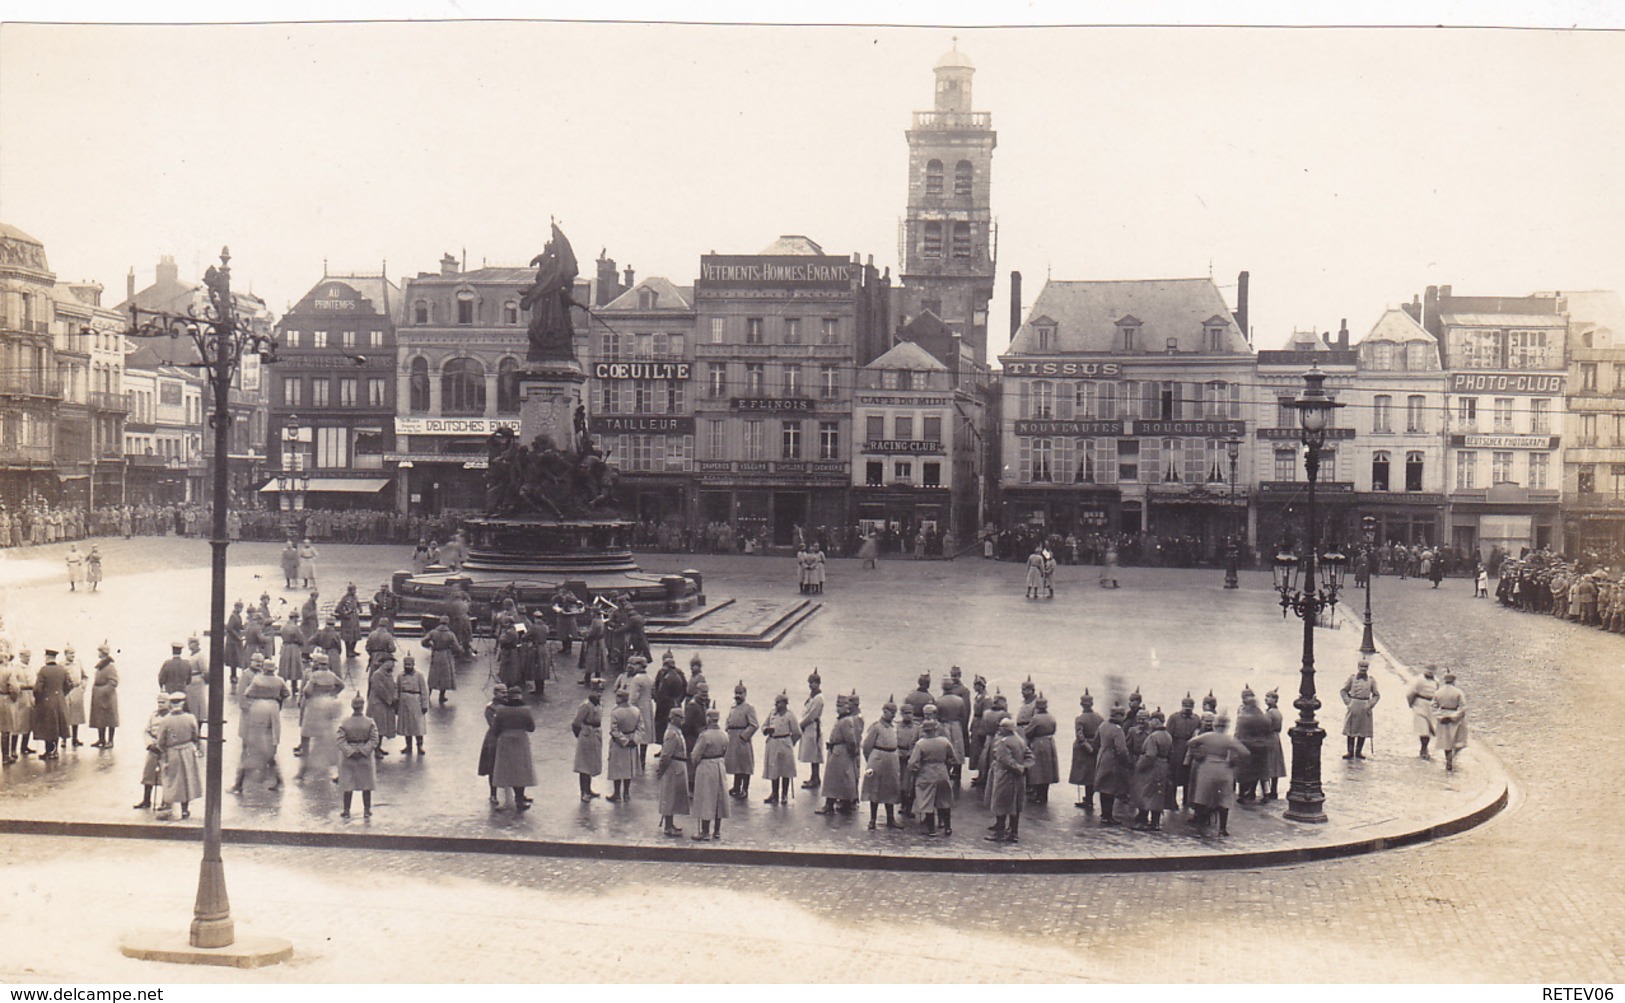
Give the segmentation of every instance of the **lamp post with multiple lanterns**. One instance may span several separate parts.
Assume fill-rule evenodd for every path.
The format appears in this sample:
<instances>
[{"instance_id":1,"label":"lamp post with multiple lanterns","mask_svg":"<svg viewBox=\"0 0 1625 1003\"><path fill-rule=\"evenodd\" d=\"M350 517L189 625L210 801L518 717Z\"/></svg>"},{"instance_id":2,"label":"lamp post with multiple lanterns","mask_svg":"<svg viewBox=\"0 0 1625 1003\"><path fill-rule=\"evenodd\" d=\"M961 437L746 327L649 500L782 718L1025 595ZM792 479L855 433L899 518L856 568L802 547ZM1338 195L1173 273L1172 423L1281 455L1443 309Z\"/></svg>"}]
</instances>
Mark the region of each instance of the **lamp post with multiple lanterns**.
<instances>
[{"instance_id":1,"label":"lamp post with multiple lanterns","mask_svg":"<svg viewBox=\"0 0 1625 1003\"><path fill-rule=\"evenodd\" d=\"M1286 818L1296 821L1325 823L1324 794L1321 782L1321 747L1326 734L1314 716L1321 705L1315 691L1314 628L1321 613L1335 606L1348 559L1338 551L1319 555L1319 532L1315 490L1327 428L1334 410L1342 405L1328 396L1323 388L1326 375L1314 367L1303 375L1305 390L1291 405L1298 413L1307 475L1307 532L1302 560L1287 551L1277 555L1274 565L1275 584L1283 612L1294 611L1303 621L1303 637L1300 691L1293 705L1300 715L1289 731L1293 752Z\"/></svg>"}]
</instances>

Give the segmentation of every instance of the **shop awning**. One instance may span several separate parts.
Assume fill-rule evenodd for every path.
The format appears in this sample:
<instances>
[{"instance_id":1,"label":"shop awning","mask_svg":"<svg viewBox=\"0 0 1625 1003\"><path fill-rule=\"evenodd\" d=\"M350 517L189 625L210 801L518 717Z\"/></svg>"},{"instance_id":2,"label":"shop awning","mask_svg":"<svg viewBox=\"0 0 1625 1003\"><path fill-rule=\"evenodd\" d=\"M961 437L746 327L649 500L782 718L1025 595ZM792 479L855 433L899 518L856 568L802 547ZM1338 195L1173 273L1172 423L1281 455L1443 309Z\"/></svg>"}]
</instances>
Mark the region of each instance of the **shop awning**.
<instances>
[{"instance_id":1,"label":"shop awning","mask_svg":"<svg viewBox=\"0 0 1625 1003\"><path fill-rule=\"evenodd\" d=\"M389 484L389 478L313 478L299 489L307 493L322 492L357 493L375 493ZM277 480L273 478L260 489L260 493L278 493L279 489Z\"/></svg>"}]
</instances>

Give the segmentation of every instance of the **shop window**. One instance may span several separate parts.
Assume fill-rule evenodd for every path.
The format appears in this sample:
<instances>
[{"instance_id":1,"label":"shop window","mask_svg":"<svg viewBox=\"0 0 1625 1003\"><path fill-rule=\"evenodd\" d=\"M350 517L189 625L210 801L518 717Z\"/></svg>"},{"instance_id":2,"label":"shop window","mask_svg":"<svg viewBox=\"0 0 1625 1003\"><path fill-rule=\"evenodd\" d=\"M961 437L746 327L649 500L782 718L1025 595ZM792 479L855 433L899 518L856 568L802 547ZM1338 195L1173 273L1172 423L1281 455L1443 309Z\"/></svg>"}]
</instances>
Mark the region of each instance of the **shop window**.
<instances>
[{"instance_id":1,"label":"shop window","mask_svg":"<svg viewBox=\"0 0 1625 1003\"><path fill-rule=\"evenodd\" d=\"M936 461L923 461L921 484L926 487L941 487L941 463Z\"/></svg>"},{"instance_id":2,"label":"shop window","mask_svg":"<svg viewBox=\"0 0 1625 1003\"><path fill-rule=\"evenodd\" d=\"M1582 464L1577 467L1577 492L1582 495L1594 494L1596 490L1595 477L1595 464Z\"/></svg>"},{"instance_id":3,"label":"shop window","mask_svg":"<svg viewBox=\"0 0 1625 1003\"><path fill-rule=\"evenodd\" d=\"M879 460L871 460L866 462L866 471L865 480L866 486L873 487L883 486L884 480L884 462Z\"/></svg>"}]
</instances>

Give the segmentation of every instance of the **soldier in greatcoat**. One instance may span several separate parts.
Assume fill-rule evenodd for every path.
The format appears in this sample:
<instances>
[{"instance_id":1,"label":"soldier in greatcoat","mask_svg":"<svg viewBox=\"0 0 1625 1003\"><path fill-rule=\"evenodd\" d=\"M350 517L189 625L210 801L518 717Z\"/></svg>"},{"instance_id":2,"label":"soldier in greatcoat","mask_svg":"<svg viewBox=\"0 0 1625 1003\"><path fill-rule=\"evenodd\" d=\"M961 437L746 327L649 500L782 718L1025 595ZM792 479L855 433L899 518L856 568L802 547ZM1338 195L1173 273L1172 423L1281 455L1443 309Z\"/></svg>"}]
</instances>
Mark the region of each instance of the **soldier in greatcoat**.
<instances>
[{"instance_id":1,"label":"soldier in greatcoat","mask_svg":"<svg viewBox=\"0 0 1625 1003\"><path fill-rule=\"evenodd\" d=\"M967 727L969 711L969 704L955 689L956 682L951 675L945 675L942 680L943 692L934 702L937 708L939 720L942 724L944 734L953 745L956 757L959 761L950 772L956 786L960 785L962 777L962 767L967 751Z\"/></svg>"},{"instance_id":2,"label":"soldier in greatcoat","mask_svg":"<svg viewBox=\"0 0 1625 1003\"><path fill-rule=\"evenodd\" d=\"M302 711L300 726L303 758L295 779L302 779L308 770L320 777L330 778L332 769L338 765L339 752L332 738L344 717L339 697L344 688L344 681L331 669L331 661L325 653L319 652L313 659L312 670L301 697Z\"/></svg>"},{"instance_id":3,"label":"soldier in greatcoat","mask_svg":"<svg viewBox=\"0 0 1625 1003\"><path fill-rule=\"evenodd\" d=\"M1087 689L1080 699L1081 711L1074 721L1074 742L1068 780L1081 794L1081 800L1076 800L1074 805L1091 814L1094 810L1095 776L1098 730L1104 719L1093 709L1094 699Z\"/></svg>"},{"instance_id":4,"label":"soldier in greatcoat","mask_svg":"<svg viewBox=\"0 0 1625 1003\"><path fill-rule=\"evenodd\" d=\"M1022 808L1027 796L1027 775L1034 765L1034 757L1029 745L1019 733L1013 719L1006 717L1000 721L990 752L990 779L987 787L988 807L996 819L986 839L993 842L1017 842Z\"/></svg>"},{"instance_id":5,"label":"soldier in greatcoat","mask_svg":"<svg viewBox=\"0 0 1625 1003\"><path fill-rule=\"evenodd\" d=\"M589 685L593 678L604 678L607 674L609 666L609 658L606 643L606 627L604 618L600 610L594 608L589 612L587 628L583 636L581 649L578 658L578 666L583 673L581 685Z\"/></svg>"},{"instance_id":6,"label":"soldier in greatcoat","mask_svg":"<svg viewBox=\"0 0 1625 1003\"><path fill-rule=\"evenodd\" d=\"M444 705L447 701L447 692L456 689L456 658L467 655L467 650L456 637L448 624L435 617L424 617L428 633L421 644L430 651L429 667L426 682L429 692L439 691L439 704Z\"/></svg>"},{"instance_id":7,"label":"soldier in greatcoat","mask_svg":"<svg viewBox=\"0 0 1625 1003\"><path fill-rule=\"evenodd\" d=\"M1170 751L1174 742L1166 727L1162 713L1159 708L1147 717L1148 732L1136 761L1131 779L1131 798L1135 811L1134 828L1150 831L1160 831L1162 813L1168 802L1168 790L1171 778Z\"/></svg>"},{"instance_id":8,"label":"soldier in greatcoat","mask_svg":"<svg viewBox=\"0 0 1625 1003\"><path fill-rule=\"evenodd\" d=\"M747 691L741 679L734 688L734 706L729 709L725 724L725 729L728 740L724 764L725 771L733 776L733 784L728 795L737 798L748 798L748 788L755 765L753 739L760 727L758 715L754 707L746 701Z\"/></svg>"},{"instance_id":9,"label":"soldier in greatcoat","mask_svg":"<svg viewBox=\"0 0 1625 1003\"><path fill-rule=\"evenodd\" d=\"M647 671L648 657L641 655L635 655L629 658L625 677L625 686L628 691L630 704L639 711L639 725L635 737L637 752L637 770L641 773L647 770L647 751L655 735L653 726L654 706L654 681Z\"/></svg>"},{"instance_id":10,"label":"soldier in greatcoat","mask_svg":"<svg viewBox=\"0 0 1625 1003\"><path fill-rule=\"evenodd\" d=\"M1430 664L1425 666L1423 675L1416 678L1407 689L1405 699L1412 712L1413 731L1419 741L1419 758L1430 759L1429 744L1436 732L1436 722L1433 715L1432 702L1439 686L1436 676L1436 667Z\"/></svg>"},{"instance_id":11,"label":"soldier in greatcoat","mask_svg":"<svg viewBox=\"0 0 1625 1003\"><path fill-rule=\"evenodd\" d=\"M1268 765L1268 747L1276 739L1268 718L1258 705L1255 693L1248 687L1242 691L1242 702L1236 714L1234 737L1249 751L1249 756L1237 766L1237 780L1240 790L1239 800L1247 804L1256 800L1258 786Z\"/></svg>"},{"instance_id":12,"label":"soldier in greatcoat","mask_svg":"<svg viewBox=\"0 0 1625 1003\"><path fill-rule=\"evenodd\" d=\"M630 690L618 687L615 693L616 706L609 713L608 729L609 741L607 764L607 776L614 786L614 791L607 800L614 802L630 801L631 781L638 768L638 734L643 727L641 710L630 702Z\"/></svg>"},{"instance_id":13,"label":"soldier in greatcoat","mask_svg":"<svg viewBox=\"0 0 1625 1003\"><path fill-rule=\"evenodd\" d=\"M1280 778L1286 775L1286 769L1283 746L1281 737L1284 723L1282 712L1278 709L1279 697L1278 690L1273 688L1265 694L1266 705L1265 714L1271 726L1271 737L1266 746L1266 764L1264 775L1267 786L1260 801L1269 802L1278 799L1278 787Z\"/></svg>"},{"instance_id":14,"label":"soldier in greatcoat","mask_svg":"<svg viewBox=\"0 0 1625 1003\"><path fill-rule=\"evenodd\" d=\"M603 772L602 699L603 683L596 678L589 687L588 697L579 705L570 727L575 739L573 771L578 774L581 800L587 803L600 795L592 789L592 778Z\"/></svg>"},{"instance_id":15,"label":"soldier in greatcoat","mask_svg":"<svg viewBox=\"0 0 1625 1003\"><path fill-rule=\"evenodd\" d=\"M928 708L921 728L922 734L915 744L908 763L915 777L915 806L924 816L927 836L936 836L940 821L944 838L952 834L951 819L954 791L948 768L953 764L954 754L951 742L941 734L940 723L936 720L934 705Z\"/></svg>"},{"instance_id":16,"label":"soldier in greatcoat","mask_svg":"<svg viewBox=\"0 0 1625 1003\"><path fill-rule=\"evenodd\" d=\"M413 656L407 654L402 662L402 672L396 680L397 701L396 706L397 731L404 741L403 755L411 752L414 742L418 753L423 754L423 741L426 729L426 715L429 704L429 693L424 676L417 672Z\"/></svg>"},{"instance_id":17,"label":"soldier in greatcoat","mask_svg":"<svg viewBox=\"0 0 1625 1003\"><path fill-rule=\"evenodd\" d=\"M986 780L981 771L984 747L996 732L988 732L985 728L984 718L991 705L991 699L987 693L987 683L984 677L978 675L973 678L973 692L969 700L970 714L968 731L967 764L977 771L977 776L972 780L971 787L982 787Z\"/></svg>"},{"instance_id":18,"label":"soldier in greatcoat","mask_svg":"<svg viewBox=\"0 0 1625 1003\"><path fill-rule=\"evenodd\" d=\"M825 702L821 692L821 679L816 668L807 678L809 690L799 721L800 736L797 753L798 762L811 764L811 774L809 780L802 784L802 789L816 789L820 787L820 769L825 751L822 724Z\"/></svg>"},{"instance_id":19,"label":"soldier in greatcoat","mask_svg":"<svg viewBox=\"0 0 1625 1003\"><path fill-rule=\"evenodd\" d=\"M529 707L525 706L523 694L508 690L503 697L504 702L493 714L491 729L495 734L495 750L490 784L496 787L510 789L513 793L513 805L516 812L528 810L533 801L524 794L527 788L535 785L536 781L530 738L535 729L535 718Z\"/></svg>"},{"instance_id":20,"label":"soldier in greatcoat","mask_svg":"<svg viewBox=\"0 0 1625 1003\"><path fill-rule=\"evenodd\" d=\"M1125 732L1122 726L1126 710L1120 705L1112 707L1109 720L1100 725L1096 734L1097 751L1096 758L1095 787L1101 802L1101 826L1112 826L1117 824L1114 813L1116 799L1127 797L1130 761Z\"/></svg>"},{"instance_id":21,"label":"soldier in greatcoat","mask_svg":"<svg viewBox=\"0 0 1625 1003\"><path fill-rule=\"evenodd\" d=\"M658 809L661 819L662 833L667 836L680 836L683 830L674 824L675 816L689 813L687 746L677 721L669 720L662 738L655 774L658 785Z\"/></svg>"},{"instance_id":22,"label":"soldier in greatcoat","mask_svg":"<svg viewBox=\"0 0 1625 1003\"><path fill-rule=\"evenodd\" d=\"M397 649L396 641L388 621L382 622L377 623L365 641L365 648L368 659L367 670L369 674L376 668L380 661L387 658L393 663ZM385 734L384 738L393 737Z\"/></svg>"},{"instance_id":23,"label":"soldier in greatcoat","mask_svg":"<svg viewBox=\"0 0 1625 1003\"><path fill-rule=\"evenodd\" d=\"M1219 836L1229 836L1227 825L1229 813L1235 802L1235 765L1251 755L1242 744L1227 733L1229 722L1223 714L1213 719L1213 730L1200 733L1187 745L1187 759L1192 765L1193 801L1197 810L1192 825L1204 832L1211 818L1217 814Z\"/></svg>"},{"instance_id":24,"label":"soldier in greatcoat","mask_svg":"<svg viewBox=\"0 0 1625 1003\"><path fill-rule=\"evenodd\" d=\"M186 696L182 691L168 694L170 711L158 725L156 743L160 749L163 802L157 807L161 817L166 817L172 804L179 803L182 819L190 818L189 803L204 794L198 766L200 731L196 717L186 709Z\"/></svg>"},{"instance_id":25,"label":"soldier in greatcoat","mask_svg":"<svg viewBox=\"0 0 1625 1003\"><path fill-rule=\"evenodd\" d=\"M364 818L371 818L371 796L376 784L376 755L381 739L375 722L364 714L365 700L359 694L351 700L352 715L340 722L336 729L335 739L338 751L338 780L342 796L341 818L350 818L354 791L362 792Z\"/></svg>"},{"instance_id":26,"label":"soldier in greatcoat","mask_svg":"<svg viewBox=\"0 0 1625 1003\"><path fill-rule=\"evenodd\" d=\"M1055 739L1058 724L1049 712L1047 698L1041 695L1035 700L1035 711L1023 734L1033 759L1033 764L1025 773L1028 796L1035 803L1047 805L1050 787L1060 779L1058 755Z\"/></svg>"},{"instance_id":27,"label":"soldier in greatcoat","mask_svg":"<svg viewBox=\"0 0 1625 1003\"><path fill-rule=\"evenodd\" d=\"M849 697L837 694L837 719L825 743L827 754L825 775L822 782L823 806L814 813L825 815L834 813L838 807L848 810L859 795L854 767L860 754L861 736L854 728Z\"/></svg>"},{"instance_id":28,"label":"soldier in greatcoat","mask_svg":"<svg viewBox=\"0 0 1625 1003\"><path fill-rule=\"evenodd\" d=\"M1185 762L1185 751L1189 740L1197 734L1200 728L1200 717L1194 712L1195 701L1189 692L1181 702L1181 709L1167 719L1166 727L1172 741L1168 755L1171 771L1167 809L1172 810L1181 807L1190 808L1189 769Z\"/></svg>"},{"instance_id":29,"label":"soldier in greatcoat","mask_svg":"<svg viewBox=\"0 0 1625 1003\"><path fill-rule=\"evenodd\" d=\"M368 679L367 704L367 714L377 724L381 741L397 736L397 707L399 700L394 671L395 663L393 653L380 653ZM375 755L381 758L389 754L381 743Z\"/></svg>"},{"instance_id":30,"label":"soldier in greatcoat","mask_svg":"<svg viewBox=\"0 0 1625 1003\"><path fill-rule=\"evenodd\" d=\"M916 690L906 694L903 703L910 708L916 718L923 720L923 708L928 705L935 705L935 699L929 690L930 678L929 673L923 673L918 677Z\"/></svg>"},{"instance_id":31,"label":"soldier in greatcoat","mask_svg":"<svg viewBox=\"0 0 1625 1003\"><path fill-rule=\"evenodd\" d=\"M1380 699L1376 681L1369 673L1369 661L1363 657L1358 661L1356 673L1347 679L1340 692L1346 707L1344 730L1348 749L1343 759L1364 759L1363 749L1367 740L1373 737L1373 711Z\"/></svg>"},{"instance_id":32,"label":"soldier in greatcoat","mask_svg":"<svg viewBox=\"0 0 1625 1003\"><path fill-rule=\"evenodd\" d=\"M723 783L724 775L723 758L726 754L727 738L719 726L720 714L716 708L705 710L705 728L690 747L688 753L693 767L694 779L690 810L693 817L699 824L701 830L690 837L695 840L721 839L721 821L729 816L729 807Z\"/></svg>"},{"instance_id":33,"label":"soldier in greatcoat","mask_svg":"<svg viewBox=\"0 0 1625 1003\"><path fill-rule=\"evenodd\" d=\"M358 656L358 647L363 637L361 622L362 610L355 584L349 583L344 594L335 606L334 613L339 622L341 636L345 646L345 658L354 658Z\"/></svg>"},{"instance_id":34,"label":"soldier in greatcoat","mask_svg":"<svg viewBox=\"0 0 1625 1003\"><path fill-rule=\"evenodd\" d=\"M899 758L895 720L898 705L889 698L882 708L881 718L869 726L863 737L861 749L865 764L862 785L862 796L870 805L869 830L876 830L878 807L883 803L886 810L888 830L902 828L895 820L895 805L901 800L901 764Z\"/></svg>"},{"instance_id":35,"label":"soldier in greatcoat","mask_svg":"<svg viewBox=\"0 0 1625 1003\"><path fill-rule=\"evenodd\" d=\"M900 800L902 815L906 818L913 818L914 786L915 777L910 762L913 749L920 735L919 723L915 720L911 709L906 704L900 707L900 717L896 729L900 770Z\"/></svg>"},{"instance_id":36,"label":"soldier in greatcoat","mask_svg":"<svg viewBox=\"0 0 1625 1003\"><path fill-rule=\"evenodd\" d=\"M652 734L663 738L667 733L667 724L672 722L674 710L680 712L687 693L687 679L681 668L677 665L674 653L669 650L662 655L662 664L654 679L654 725ZM683 768L686 773L686 764Z\"/></svg>"},{"instance_id":37,"label":"soldier in greatcoat","mask_svg":"<svg viewBox=\"0 0 1625 1003\"><path fill-rule=\"evenodd\" d=\"M764 777L770 784L770 795L763 803L781 805L788 804L791 794L790 787L796 777L796 746L803 734L796 716L790 712L788 692L781 692L775 699L775 706L763 723L764 749L763 753Z\"/></svg>"},{"instance_id":38,"label":"soldier in greatcoat","mask_svg":"<svg viewBox=\"0 0 1625 1003\"><path fill-rule=\"evenodd\" d=\"M234 603L233 609L225 624L224 663L229 672L229 682L234 685L238 682L239 672L246 662L245 643L245 623L243 617L244 602L239 600Z\"/></svg>"},{"instance_id":39,"label":"soldier in greatcoat","mask_svg":"<svg viewBox=\"0 0 1625 1003\"><path fill-rule=\"evenodd\" d=\"M152 791L161 784L162 778L161 774L162 762L161 750L157 743L158 731L163 718L167 716L170 706L167 693L158 693L156 710L150 716L144 733L147 740L145 761L142 772L143 799L132 807L137 810L153 808Z\"/></svg>"},{"instance_id":40,"label":"soldier in greatcoat","mask_svg":"<svg viewBox=\"0 0 1625 1003\"><path fill-rule=\"evenodd\" d=\"M293 694L297 695L304 672L303 663L304 635L300 625L300 617L296 611L290 611L287 620L279 631L280 651L278 665L278 671L281 678L289 684Z\"/></svg>"},{"instance_id":41,"label":"soldier in greatcoat","mask_svg":"<svg viewBox=\"0 0 1625 1003\"><path fill-rule=\"evenodd\" d=\"M285 589L291 590L295 588L294 581L298 576L299 568L299 550L293 539L288 539L280 557L281 568L285 578Z\"/></svg>"},{"instance_id":42,"label":"soldier in greatcoat","mask_svg":"<svg viewBox=\"0 0 1625 1003\"><path fill-rule=\"evenodd\" d=\"M1443 681L1435 693L1431 704L1438 730L1438 745L1444 753L1447 772L1454 772L1454 764L1457 753L1467 745L1466 701L1464 693L1455 685L1456 675L1447 671L1443 676Z\"/></svg>"},{"instance_id":43,"label":"soldier in greatcoat","mask_svg":"<svg viewBox=\"0 0 1625 1003\"><path fill-rule=\"evenodd\" d=\"M266 769L271 773L273 781L268 788L274 790L280 788L282 779L276 756L280 740L281 727L280 718L283 703L291 696L288 684L277 675L271 663L261 658L256 664L251 658L251 664L257 671L240 683L244 710L239 732L242 740L242 753L235 781L230 791L239 794L248 771Z\"/></svg>"},{"instance_id":44,"label":"soldier in greatcoat","mask_svg":"<svg viewBox=\"0 0 1625 1003\"><path fill-rule=\"evenodd\" d=\"M45 750L41 756L41 760L53 760L59 757L58 744L70 736L70 727L68 721L67 694L73 687L66 670L57 660L58 651L46 649L45 660L33 681L34 702L32 733L44 740Z\"/></svg>"},{"instance_id":45,"label":"soldier in greatcoat","mask_svg":"<svg viewBox=\"0 0 1625 1003\"><path fill-rule=\"evenodd\" d=\"M119 724L118 688L119 678L116 665L110 654L109 646L105 642L98 647L98 660L91 693L89 712L89 726L97 730L98 736L92 747L103 749L112 749L115 730ZM4 667L0 667L0 674L4 674Z\"/></svg>"},{"instance_id":46,"label":"soldier in greatcoat","mask_svg":"<svg viewBox=\"0 0 1625 1003\"><path fill-rule=\"evenodd\" d=\"M171 657L161 665L158 674L159 689L164 693L184 691L191 674L191 666L183 654L183 645L177 641L171 643Z\"/></svg>"},{"instance_id":47,"label":"soldier in greatcoat","mask_svg":"<svg viewBox=\"0 0 1625 1003\"><path fill-rule=\"evenodd\" d=\"M343 640L335 617L329 617L325 624L315 631L309 642L309 651L314 652L319 651L326 655L329 669L337 673L337 669L342 663Z\"/></svg>"}]
</instances>

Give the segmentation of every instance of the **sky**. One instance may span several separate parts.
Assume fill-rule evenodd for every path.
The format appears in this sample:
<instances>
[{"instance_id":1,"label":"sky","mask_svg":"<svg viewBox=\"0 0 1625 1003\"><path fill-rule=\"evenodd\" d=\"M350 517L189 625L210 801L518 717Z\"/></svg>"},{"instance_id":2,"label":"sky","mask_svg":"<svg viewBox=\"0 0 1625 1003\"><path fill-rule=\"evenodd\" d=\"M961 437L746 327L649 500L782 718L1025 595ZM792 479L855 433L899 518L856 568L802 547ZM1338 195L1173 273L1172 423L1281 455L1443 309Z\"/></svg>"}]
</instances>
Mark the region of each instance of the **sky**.
<instances>
[{"instance_id":1,"label":"sky","mask_svg":"<svg viewBox=\"0 0 1625 1003\"><path fill-rule=\"evenodd\" d=\"M926 27L887 28L492 22L150 25L0 25L0 219L40 239L60 280L99 280L117 304L130 268L144 287L164 253L194 278L229 244L237 288L250 287L280 313L321 279L324 258L334 274L386 269L395 278L433 269L446 251L479 264L523 264L539 251L556 216L585 262L603 248L623 266L691 284L702 253L755 253L781 234L806 234L837 255L858 252L896 270L910 112L931 108L934 61L954 44L975 62L974 107L990 112L999 137L991 174L1000 274L989 322L994 353L1008 341L1008 272L1022 271L1028 308L1045 280L1212 276L1233 304L1237 272L1249 270L1256 347L1280 348L1295 329L1368 331L1383 311L1438 283L1472 296L1625 286L1619 179L1625 177L1625 103L1617 100L1625 32L1477 29Z\"/></svg>"}]
</instances>

